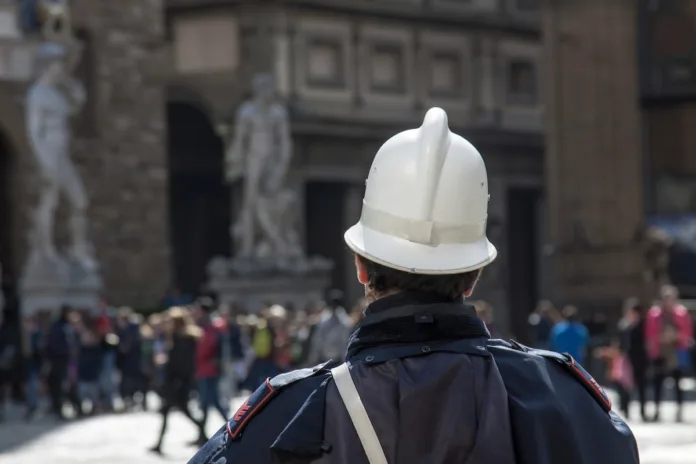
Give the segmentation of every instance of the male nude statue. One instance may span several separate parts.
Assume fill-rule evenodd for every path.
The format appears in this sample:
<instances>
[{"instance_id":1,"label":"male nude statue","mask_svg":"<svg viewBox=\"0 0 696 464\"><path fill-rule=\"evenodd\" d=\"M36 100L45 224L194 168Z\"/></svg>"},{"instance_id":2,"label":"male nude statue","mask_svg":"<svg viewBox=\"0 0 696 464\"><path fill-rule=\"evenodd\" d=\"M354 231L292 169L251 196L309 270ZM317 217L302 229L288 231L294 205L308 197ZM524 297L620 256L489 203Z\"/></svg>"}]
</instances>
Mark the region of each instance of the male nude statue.
<instances>
[{"instance_id":1,"label":"male nude statue","mask_svg":"<svg viewBox=\"0 0 696 464\"><path fill-rule=\"evenodd\" d=\"M41 174L39 201L34 216L34 228L31 246L33 256L54 261L59 260L53 239L56 208L61 194L66 198L69 208L69 227L71 238L69 257L88 269L97 266L92 254L92 248L87 238L86 212L88 201L84 186L70 157L70 118L81 110L86 100L85 90L81 83L70 75L81 51L75 42L71 45L55 42L49 42L40 46L38 56L39 76L28 92L26 114L29 140Z\"/></svg>"},{"instance_id":2,"label":"male nude statue","mask_svg":"<svg viewBox=\"0 0 696 464\"><path fill-rule=\"evenodd\" d=\"M253 99L244 103L236 113L234 138L226 154L226 177L231 182L244 177L243 203L239 217L230 230L236 245L237 255L242 258L275 256L279 257L296 256L301 253L297 238L288 221L278 210L281 203L291 207L290 192L282 190L290 160L292 150L288 119L285 108L274 100L274 85L272 76L263 74L253 77Z\"/></svg>"}]
</instances>

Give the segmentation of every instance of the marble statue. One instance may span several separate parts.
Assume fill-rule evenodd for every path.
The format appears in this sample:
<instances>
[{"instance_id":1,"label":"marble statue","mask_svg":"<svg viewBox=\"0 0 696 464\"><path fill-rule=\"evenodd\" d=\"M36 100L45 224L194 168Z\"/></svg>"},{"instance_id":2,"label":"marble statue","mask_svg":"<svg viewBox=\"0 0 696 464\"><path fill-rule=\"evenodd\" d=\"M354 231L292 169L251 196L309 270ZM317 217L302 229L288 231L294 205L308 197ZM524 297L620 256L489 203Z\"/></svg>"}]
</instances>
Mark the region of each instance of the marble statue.
<instances>
[{"instance_id":1,"label":"marble statue","mask_svg":"<svg viewBox=\"0 0 696 464\"><path fill-rule=\"evenodd\" d=\"M239 258L288 258L301 257L303 253L293 218L296 200L295 193L283 187L292 154L292 145L286 109L274 99L275 91L273 77L267 73L253 77L253 98L242 104L236 114L233 139L226 150L226 177L229 182L243 181L243 197L241 211L230 232Z\"/></svg>"},{"instance_id":2,"label":"marble statue","mask_svg":"<svg viewBox=\"0 0 696 464\"><path fill-rule=\"evenodd\" d=\"M81 82L70 75L79 60L82 50L81 43L73 41L47 42L40 45L37 58L39 76L29 89L26 104L26 120L30 144L40 172L39 201L33 215L33 232L30 247L31 259L58 261L59 257L54 244L54 224L56 211L61 195L67 200L69 228L71 239L69 258L86 269L94 269L96 265L91 244L88 239L86 211L88 206L88 199L82 182L70 155L70 141L71 137L70 118L81 110L86 100L86 92Z\"/></svg>"},{"instance_id":3,"label":"marble statue","mask_svg":"<svg viewBox=\"0 0 696 464\"><path fill-rule=\"evenodd\" d=\"M253 98L243 103L237 111L233 128L223 124L218 129L221 137L227 139L228 129L235 130L225 152L225 175L229 183L243 182L241 208L229 230L236 252L233 257L215 256L207 265L208 285L217 292L220 302L237 304L249 311L259 311L270 297L275 301L291 302L299 308L322 298L331 281L333 262L320 256L308 257L303 250L296 222L298 218L297 210L298 194L285 184L292 153L289 119L285 107L275 100L274 80L270 74L259 74L253 78Z\"/></svg>"}]
</instances>

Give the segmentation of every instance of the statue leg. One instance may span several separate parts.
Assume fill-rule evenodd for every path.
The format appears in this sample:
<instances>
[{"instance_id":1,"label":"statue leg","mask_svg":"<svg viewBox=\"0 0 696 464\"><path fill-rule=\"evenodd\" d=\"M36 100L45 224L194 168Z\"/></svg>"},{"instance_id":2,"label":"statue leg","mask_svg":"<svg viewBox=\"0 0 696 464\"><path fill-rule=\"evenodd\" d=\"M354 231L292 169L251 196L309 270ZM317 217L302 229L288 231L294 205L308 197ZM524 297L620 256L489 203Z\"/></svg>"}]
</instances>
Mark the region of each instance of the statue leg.
<instances>
[{"instance_id":1,"label":"statue leg","mask_svg":"<svg viewBox=\"0 0 696 464\"><path fill-rule=\"evenodd\" d=\"M55 212L58 204L59 194L58 184L49 180L41 191L37 207L34 214L34 228L31 246L33 255L43 257L54 260L58 257L53 239L54 231Z\"/></svg>"},{"instance_id":2,"label":"statue leg","mask_svg":"<svg viewBox=\"0 0 696 464\"><path fill-rule=\"evenodd\" d=\"M61 167L62 173L62 186L65 192L69 205L69 229L71 237L70 257L81 263L84 267L93 268L96 264L93 255L92 245L88 238L88 229L87 212L88 202L86 193L83 185L74 166L70 160L65 160Z\"/></svg>"},{"instance_id":3,"label":"statue leg","mask_svg":"<svg viewBox=\"0 0 696 464\"><path fill-rule=\"evenodd\" d=\"M258 221L266 236L271 243L274 253L278 256L287 256L289 251L288 246L284 237L284 231L280 228L284 225L278 221L282 216L282 211L278 211L272 207L272 200L264 199L259 205L256 211Z\"/></svg>"},{"instance_id":4,"label":"statue leg","mask_svg":"<svg viewBox=\"0 0 696 464\"><path fill-rule=\"evenodd\" d=\"M252 167L248 172L244 182L244 200L239 221L239 230L238 228L240 249L238 255L245 257L253 257L256 234L255 221L255 209L258 207L257 202L259 193L258 189L259 179L259 172Z\"/></svg>"},{"instance_id":5,"label":"statue leg","mask_svg":"<svg viewBox=\"0 0 696 464\"><path fill-rule=\"evenodd\" d=\"M238 217L231 229L233 240L236 245L235 255L246 258L251 257L253 253L254 243L253 217L250 214L255 205L251 202L245 201L243 204Z\"/></svg>"}]
</instances>

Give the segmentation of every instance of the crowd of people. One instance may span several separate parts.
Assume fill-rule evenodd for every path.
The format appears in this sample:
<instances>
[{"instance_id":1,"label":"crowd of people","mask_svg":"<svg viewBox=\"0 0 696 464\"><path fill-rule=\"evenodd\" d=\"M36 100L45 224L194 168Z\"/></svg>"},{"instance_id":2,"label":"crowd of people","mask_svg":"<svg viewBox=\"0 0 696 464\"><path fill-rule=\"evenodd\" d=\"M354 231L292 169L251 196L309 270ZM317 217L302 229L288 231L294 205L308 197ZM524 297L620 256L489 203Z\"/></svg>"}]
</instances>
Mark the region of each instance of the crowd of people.
<instances>
[{"instance_id":1,"label":"crowd of people","mask_svg":"<svg viewBox=\"0 0 696 464\"><path fill-rule=\"evenodd\" d=\"M343 294L337 290L328 291L327 300L299 310L286 306L268 304L256 314L248 314L239 308L216 304L214 297L203 295L184 305L183 297L165 300L166 309L145 316L127 308L104 307L96 313L63 307L54 321L51 312L45 311L25 318L23 383L21 395L26 405L26 419L33 420L40 408L42 396L47 396L49 413L62 420L116 411L148 410L149 392L158 393L163 418L162 437L166 431L168 414L172 408L181 409L200 431L195 443L206 441L204 429L209 409L215 408L226 421L231 399L242 391L252 391L267 378L288 370L316 364L326 359L341 359L349 338L364 309L364 302L359 302L348 312L343 306ZM0 415L7 395L11 359L19 359L12 345L0 342ZM189 407L190 399L197 397L200 409L198 414ZM161 436L153 450L160 452Z\"/></svg>"},{"instance_id":2,"label":"crowd of people","mask_svg":"<svg viewBox=\"0 0 696 464\"><path fill-rule=\"evenodd\" d=\"M665 380L671 378L673 382L677 407L676 421L681 421L684 396L680 381L689 373L696 371L696 348L694 344L694 334L696 322L685 307L679 303L677 289L669 284L661 288L659 301L649 307L644 305L636 298L628 298L624 304L623 315L615 330L609 330L605 319L600 312L588 321L579 320L577 308L568 305L560 312L548 301L541 302L529 320L535 340L536 347L570 354L579 362L594 371L595 376L602 377L614 386L620 397L619 407L626 418L630 416L629 405L634 392L638 400L642 421L659 421ZM652 416L646 415L647 390L652 390L652 397L655 407ZM600 373L597 366L606 366L605 373Z\"/></svg>"},{"instance_id":3,"label":"crowd of people","mask_svg":"<svg viewBox=\"0 0 696 464\"><path fill-rule=\"evenodd\" d=\"M361 301L348 311L344 309L342 292L331 290L326 301L298 310L292 307L268 304L257 313L248 314L240 308L215 304L214 295L205 294L194 299L174 295L165 300L163 310L144 316L128 308L103 308L96 313L63 307L55 321L49 311L25 318L25 380L23 389L27 420L31 420L39 409L43 391L50 401L48 411L60 420L115 411L148 410L149 393L154 391L160 398L159 410L163 417L161 433L153 451L160 453L170 411L174 408L182 411L196 427L198 435L192 444L204 443L208 410L215 409L226 421L231 398L244 391L252 391L267 378L292 369L315 365L327 359L342 359L350 336L363 314L366 302ZM626 301L624 313L613 338L601 313L589 321L580 321L576 307L567 306L560 312L548 301L541 302L529 319L536 347L568 353L591 369L599 364L608 366L605 378L612 382L620 394L620 407L626 416L632 392L636 391L643 420L658 420L663 381L668 377L674 378L677 404L681 406L683 396L678 382L692 367L693 323L686 309L678 303L675 287L666 286L662 290L661 302L647 309L634 299ZM494 338L501 337L493 321L493 308L485 301L473 301L473 305ZM9 345L0 343L0 404L8 390L3 379L13 353ZM646 386L652 385L656 410L654 417L646 417ZM198 397L199 412L191 409L191 399Z\"/></svg>"}]
</instances>

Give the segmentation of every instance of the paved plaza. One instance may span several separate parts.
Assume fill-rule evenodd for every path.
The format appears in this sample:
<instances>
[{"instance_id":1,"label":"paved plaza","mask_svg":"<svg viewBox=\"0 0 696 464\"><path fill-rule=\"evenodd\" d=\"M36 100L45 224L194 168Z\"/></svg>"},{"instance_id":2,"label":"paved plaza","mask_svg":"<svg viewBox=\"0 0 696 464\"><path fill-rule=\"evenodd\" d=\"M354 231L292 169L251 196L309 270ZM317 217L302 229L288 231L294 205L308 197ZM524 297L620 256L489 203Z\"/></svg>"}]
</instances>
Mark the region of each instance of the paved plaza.
<instances>
[{"instance_id":1,"label":"paved plaza","mask_svg":"<svg viewBox=\"0 0 696 464\"><path fill-rule=\"evenodd\" d=\"M46 418L29 424L13 419L0 425L0 464L34 464L39 463L68 464L184 464L195 453L194 449L185 444L195 438L197 432L180 413L174 413L170 420L170 428L163 447L165 455L161 457L150 453L146 450L154 444L160 425L160 417L154 413L129 413L108 415L60 424ZM663 412L663 423L657 424L631 423L640 445L642 464L693 464L696 454L696 403L688 403L683 424L673 423L675 404L666 403ZM212 413L209 419L209 432L213 433L220 424L221 418Z\"/></svg>"}]
</instances>

